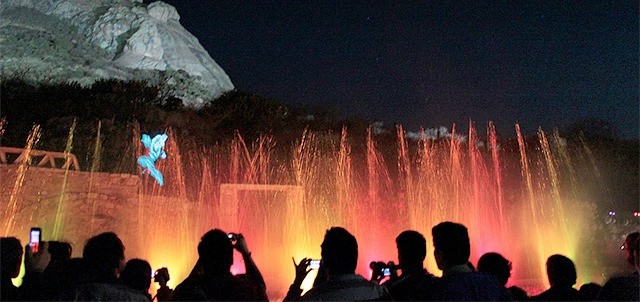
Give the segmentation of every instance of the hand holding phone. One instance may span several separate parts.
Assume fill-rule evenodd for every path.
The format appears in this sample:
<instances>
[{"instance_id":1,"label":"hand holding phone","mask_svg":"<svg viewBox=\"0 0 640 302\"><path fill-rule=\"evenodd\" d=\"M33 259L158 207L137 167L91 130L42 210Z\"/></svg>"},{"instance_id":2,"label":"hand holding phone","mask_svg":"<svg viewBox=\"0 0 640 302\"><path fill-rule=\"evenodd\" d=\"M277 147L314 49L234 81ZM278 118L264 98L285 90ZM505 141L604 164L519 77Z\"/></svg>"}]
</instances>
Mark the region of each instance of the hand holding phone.
<instances>
[{"instance_id":1,"label":"hand holding phone","mask_svg":"<svg viewBox=\"0 0 640 302\"><path fill-rule=\"evenodd\" d=\"M304 280L311 270L310 266L312 261L318 261L316 260L312 260L308 258L303 258L298 264L295 260L293 256L292 259L295 269L295 278L293 283L292 286L296 288L300 288Z\"/></svg>"},{"instance_id":2,"label":"hand holding phone","mask_svg":"<svg viewBox=\"0 0 640 302\"><path fill-rule=\"evenodd\" d=\"M249 256L252 254L251 253L248 248L246 241L242 233L229 233L228 236L231 241L233 248L239 252L244 256Z\"/></svg>"},{"instance_id":3,"label":"hand holding phone","mask_svg":"<svg viewBox=\"0 0 640 302\"><path fill-rule=\"evenodd\" d=\"M40 228L35 227L30 230L30 237L25 254L25 269L27 273L32 272L43 272L48 265L51 260L51 256L48 250L48 243L41 240L42 238L42 232Z\"/></svg>"}]
</instances>

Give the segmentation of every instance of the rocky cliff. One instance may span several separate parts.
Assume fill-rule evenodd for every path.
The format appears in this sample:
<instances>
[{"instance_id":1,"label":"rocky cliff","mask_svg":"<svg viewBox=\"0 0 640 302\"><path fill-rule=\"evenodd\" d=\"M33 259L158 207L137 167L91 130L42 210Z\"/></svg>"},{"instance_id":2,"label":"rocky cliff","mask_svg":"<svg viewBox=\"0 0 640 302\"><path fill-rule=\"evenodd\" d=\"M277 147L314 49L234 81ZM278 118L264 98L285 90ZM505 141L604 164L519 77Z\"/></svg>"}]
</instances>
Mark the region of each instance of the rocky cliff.
<instances>
[{"instance_id":1,"label":"rocky cliff","mask_svg":"<svg viewBox=\"0 0 640 302\"><path fill-rule=\"evenodd\" d=\"M226 73L210 56L194 36L179 24L180 17L174 7L160 1L148 5L135 0L3 0L0 4L0 69L3 78L16 76L37 82L59 82L70 81L88 85L99 79L112 78L127 80L144 80L161 87L165 93L182 98L187 105L197 105L205 100L215 98L234 87Z\"/></svg>"}]
</instances>

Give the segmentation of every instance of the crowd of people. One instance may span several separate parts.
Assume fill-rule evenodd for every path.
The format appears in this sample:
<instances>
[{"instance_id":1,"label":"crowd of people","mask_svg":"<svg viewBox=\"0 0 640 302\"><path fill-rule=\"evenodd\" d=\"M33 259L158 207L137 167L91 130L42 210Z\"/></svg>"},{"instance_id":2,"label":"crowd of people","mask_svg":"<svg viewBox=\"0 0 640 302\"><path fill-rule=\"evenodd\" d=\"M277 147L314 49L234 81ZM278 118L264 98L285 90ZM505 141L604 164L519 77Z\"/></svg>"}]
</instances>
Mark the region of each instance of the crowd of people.
<instances>
[{"instance_id":1,"label":"crowd of people","mask_svg":"<svg viewBox=\"0 0 640 302\"><path fill-rule=\"evenodd\" d=\"M593 283L584 284L578 290L574 288L577 278L576 269L572 260L562 255L552 255L547 259L546 268L550 288L538 295L530 296L521 287L505 287L511 275L511 262L499 253L484 253L475 267L470 261L470 242L467 229L463 224L443 222L432 228L433 250L438 269L442 271L442 277L436 277L424 268L424 261L427 255L427 241L421 233L411 230L403 231L396 239L399 265L391 263L382 270L374 269L370 280L355 273L358 260L358 246L356 238L344 228L333 227L326 231L321 247L321 262L312 288L303 294L302 284L311 270L311 258L294 261L295 276L284 301L390 300L403 301L545 301L639 301L640 283L639 275L639 232L629 234L624 243L628 262L634 269L633 275L610 278L603 286ZM153 273L148 262L142 259L131 259L125 263L124 245L115 233L103 233L89 239L85 244L81 258L72 258L72 246L67 243L54 241L41 243L37 250L28 245L24 246L14 237L1 237L1 283L0 292L2 301L229 301L267 301L266 285L243 236L215 229L203 234L197 248L199 257L189 276L172 290L166 285L170 277L165 267ZM246 272L235 275L231 273L234 249L242 255ZM14 286L11 279L18 276L23 259L26 271L21 287ZM152 278L161 285L154 298L149 294Z\"/></svg>"}]
</instances>

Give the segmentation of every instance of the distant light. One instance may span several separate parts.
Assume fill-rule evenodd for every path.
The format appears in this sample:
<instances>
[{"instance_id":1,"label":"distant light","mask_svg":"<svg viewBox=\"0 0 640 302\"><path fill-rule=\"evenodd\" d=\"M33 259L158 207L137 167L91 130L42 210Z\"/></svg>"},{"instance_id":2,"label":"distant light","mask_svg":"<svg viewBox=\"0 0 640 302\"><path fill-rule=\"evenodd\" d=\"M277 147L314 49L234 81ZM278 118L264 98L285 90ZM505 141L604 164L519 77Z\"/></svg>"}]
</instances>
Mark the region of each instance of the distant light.
<instances>
[{"instance_id":1,"label":"distant light","mask_svg":"<svg viewBox=\"0 0 640 302\"><path fill-rule=\"evenodd\" d=\"M624 245L623 245L619 248L622 250L624 250Z\"/></svg>"},{"instance_id":2,"label":"distant light","mask_svg":"<svg viewBox=\"0 0 640 302\"><path fill-rule=\"evenodd\" d=\"M640 217L640 212L636 212L638 211L634 212L633 211L633 216L636 217Z\"/></svg>"},{"instance_id":3,"label":"distant light","mask_svg":"<svg viewBox=\"0 0 640 302\"><path fill-rule=\"evenodd\" d=\"M609 211L608 215L609 213L609 216L615 216L616 214L616 212L614 211Z\"/></svg>"}]
</instances>

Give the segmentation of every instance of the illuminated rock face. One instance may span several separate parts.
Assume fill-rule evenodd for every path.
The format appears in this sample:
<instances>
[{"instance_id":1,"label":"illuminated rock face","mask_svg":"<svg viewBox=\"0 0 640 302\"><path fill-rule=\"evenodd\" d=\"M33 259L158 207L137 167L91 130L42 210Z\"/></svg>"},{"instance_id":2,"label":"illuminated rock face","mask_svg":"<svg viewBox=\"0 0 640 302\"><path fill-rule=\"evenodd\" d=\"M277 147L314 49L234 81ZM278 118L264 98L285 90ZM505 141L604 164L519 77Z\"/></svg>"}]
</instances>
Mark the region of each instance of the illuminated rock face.
<instances>
[{"instance_id":1,"label":"illuminated rock face","mask_svg":"<svg viewBox=\"0 0 640 302\"><path fill-rule=\"evenodd\" d=\"M210 56L194 36L179 24L180 17L174 7L160 1L145 5L141 1L123 0L6 0L0 8L0 65L3 76L19 75L30 80L55 82L74 81L87 86L98 79L111 78L130 80L144 80L154 84L162 84L169 94L182 98L186 104L197 105L206 99L212 99L234 88L227 74Z\"/></svg>"}]
</instances>

